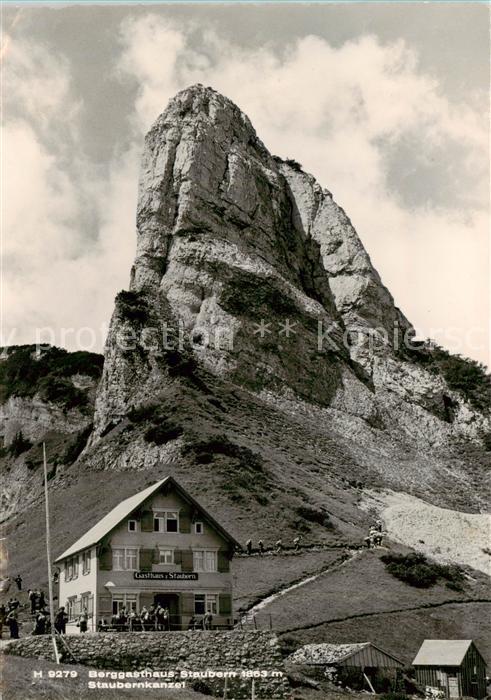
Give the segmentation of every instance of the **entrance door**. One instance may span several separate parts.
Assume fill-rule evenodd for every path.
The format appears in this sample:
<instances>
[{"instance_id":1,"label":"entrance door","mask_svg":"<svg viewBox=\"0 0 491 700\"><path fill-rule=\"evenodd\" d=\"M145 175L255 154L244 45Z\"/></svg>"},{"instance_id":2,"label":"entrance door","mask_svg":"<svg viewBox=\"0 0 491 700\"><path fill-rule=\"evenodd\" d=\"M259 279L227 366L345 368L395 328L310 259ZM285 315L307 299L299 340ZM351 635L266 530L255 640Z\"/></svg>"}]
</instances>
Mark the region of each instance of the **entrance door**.
<instances>
[{"instance_id":1,"label":"entrance door","mask_svg":"<svg viewBox=\"0 0 491 700\"><path fill-rule=\"evenodd\" d=\"M167 593L159 593L154 595L154 604L168 609L170 617L170 630L181 630L181 624L179 594Z\"/></svg>"},{"instance_id":2,"label":"entrance door","mask_svg":"<svg viewBox=\"0 0 491 700\"><path fill-rule=\"evenodd\" d=\"M454 676L448 676L448 680L449 698L459 698L460 696L458 678Z\"/></svg>"}]
</instances>

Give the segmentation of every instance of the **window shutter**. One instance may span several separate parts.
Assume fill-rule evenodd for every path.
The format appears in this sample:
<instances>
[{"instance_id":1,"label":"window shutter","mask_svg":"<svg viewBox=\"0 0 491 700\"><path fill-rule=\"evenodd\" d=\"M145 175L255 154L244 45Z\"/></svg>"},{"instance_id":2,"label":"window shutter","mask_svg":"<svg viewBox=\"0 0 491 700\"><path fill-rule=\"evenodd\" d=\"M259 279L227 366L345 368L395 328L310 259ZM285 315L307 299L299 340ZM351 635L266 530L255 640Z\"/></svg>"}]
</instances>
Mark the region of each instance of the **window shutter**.
<instances>
[{"instance_id":1,"label":"window shutter","mask_svg":"<svg viewBox=\"0 0 491 700\"><path fill-rule=\"evenodd\" d=\"M183 615L194 615L194 594L190 593L181 593L181 611Z\"/></svg>"},{"instance_id":2,"label":"window shutter","mask_svg":"<svg viewBox=\"0 0 491 700\"><path fill-rule=\"evenodd\" d=\"M217 564L218 572L227 572L230 570L230 566L229 559L227 551L223 550L219 550L218 555L218 560Z\"/></svg>"},{"instance_id":3,"label":"window shutter","mask_svg":"<svg viewBox=\"0 0 491 700\"><path fill-rule=\"evenodd\" d=\"M99 566L100 570L112 570L112 551L109 545L104 545L100 547L99 556Z\"/></svg>"},{"instance_id":4,"label":"window shutter","mask_svg":"<svg viewBox=\"0 0 491 700\"><path fill-rule=\"evenodd\" d=\"M231 615L232 611L232 602L230 594L219 594L219 615Z\"/></svg>"},{"instance_id":5,"label":"window shutter","mask_svg":"<svg viewBox=\"0 0 491 700\"><path fill-rule=\"evenodd\" d=\"M191 531L191 511L186 507L180 510L179 515L179 532L185 534L189 534Z\"/></svg>"},{"instance_id":6,"label":"window shutter","mask_svg":"<svg viewBox=\"0 0 491 700\"><path fill-rule=\"evenodd\" d=\"M182 560L182 554L180 550L174 550L174 563L177 564L181 564Z\"/></svg>"},{"instance_id":7,"label":"window shutter","mask_svg":"<svg viewBox=\"0 0 491 700\"><path fill-rule=\"evenodd\" d=\"M98 611L99 617L110 617L112 614L112 599L110 595L100 595L98 599L98 606L99 610Z\"/></svg>"},{"instance_id":8,"label":"window shutter","mask_svg":"<svg viewBox=\"0 0 491 700\"><path fill-rule=\"evenodd\" d=\"M140 611L144 605L147 609L154 603L154 594L152 593L148 593L144 592L146 593L140 593L139 599Z\"/></svg>"},{"instance_id":9,"label":"window shutter","mask_svg":"<svg viewBox=\"0 0 491 700\"><path fill-rule=\"evenodd\" d=\"M153 512L148 510L142 512L141 521L141 532L153 532L154 528L153 520L154 520L153 516Z\"/></svg>"},{"instance_id":10,"label":"window shutter","mask_svg":"<svg viewBox=\"0 0 491 700\"><path fill-rule=\"evenodd\" d=\"M154 549L141 549L139 555L139 569L142 571L152 571L152 566L154 553Z\"/></svg>"},{"instance_id":11,"label":"window shutter","mask_svg":"<svg viewBox=\"0 0 491 700\"><path fill-rule=\"evenodd\" d=\"M181 570L184 572L193 572L193 552L189 550L181 551Z\"/></svg>"}]
</instances>

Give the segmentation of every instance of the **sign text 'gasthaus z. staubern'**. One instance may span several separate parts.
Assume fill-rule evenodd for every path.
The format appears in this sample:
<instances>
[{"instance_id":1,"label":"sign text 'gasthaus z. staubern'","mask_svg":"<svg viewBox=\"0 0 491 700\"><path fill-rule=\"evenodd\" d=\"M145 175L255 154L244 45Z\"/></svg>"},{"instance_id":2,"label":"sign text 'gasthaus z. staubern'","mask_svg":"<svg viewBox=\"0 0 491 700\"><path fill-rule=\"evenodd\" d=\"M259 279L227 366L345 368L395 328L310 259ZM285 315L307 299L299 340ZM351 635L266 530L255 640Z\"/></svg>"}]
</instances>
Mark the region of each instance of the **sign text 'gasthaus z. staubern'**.
<instances>
[{"instance_id":1,"label":"sign text 'gasthaus z. staubern'","mask_svg":"<svg viewBox=\"0 0 491 700\"><path fill-rule=\"evenodd\" d=\"M120 614L123 608L130 614L159 605L169 611L169 629L186 629L191 618L211 613L215 626L228 626L233 622L231 561L237 542L173 477L167 477L120 503L62 554L55 562L60 568L59 600L68 614L67 632L76 632L78 616L86 609L88 616L88 630L95 630L99 619L109 619Z\"/></svg>"}]
</instances>

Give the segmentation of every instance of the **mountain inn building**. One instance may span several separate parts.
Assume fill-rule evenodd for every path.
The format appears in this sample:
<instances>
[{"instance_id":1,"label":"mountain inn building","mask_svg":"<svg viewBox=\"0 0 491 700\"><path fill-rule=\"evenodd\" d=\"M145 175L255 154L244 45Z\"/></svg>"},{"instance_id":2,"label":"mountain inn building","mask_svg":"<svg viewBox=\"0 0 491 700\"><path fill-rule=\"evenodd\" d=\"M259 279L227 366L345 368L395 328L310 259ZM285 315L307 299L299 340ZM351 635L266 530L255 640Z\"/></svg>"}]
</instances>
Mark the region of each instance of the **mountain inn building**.
<instances>
[{"instance_id":1,"label":"mountain inn building","mask_svg":"<svg viewBox=\"0 0 491 700\"><path fill-rule=\"evenodd\" d=\"M171 629L186 629L192 616L201 617L208 612L213 613L213 626L228 626L233 624L231 559L238 542L172 477L166 477L120 503L63 553L55 562L60 569L59 584L59 604L64 605L69 618L67 633L76 633L78 617L86 607L88 614L88 629L93 632L102 618L108 621L124 607L128 613L159 604L169 609Z\"/></svg>"}]
</instances>

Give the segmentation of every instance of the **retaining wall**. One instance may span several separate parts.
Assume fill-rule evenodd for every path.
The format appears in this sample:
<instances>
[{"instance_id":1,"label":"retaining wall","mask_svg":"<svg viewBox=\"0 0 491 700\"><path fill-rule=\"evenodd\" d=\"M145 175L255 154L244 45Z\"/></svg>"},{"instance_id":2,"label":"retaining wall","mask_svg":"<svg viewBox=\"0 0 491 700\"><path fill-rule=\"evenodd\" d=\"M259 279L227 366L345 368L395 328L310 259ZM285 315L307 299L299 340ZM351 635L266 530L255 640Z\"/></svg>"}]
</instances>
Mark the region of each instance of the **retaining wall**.
<instances>
[{"instance_id":1,"label":"retaining wall","mask_svg":"<svg viewBox=\"0 0 491 700\"><path fill-rule=\"evenodd\" d=\"M238 674L227 679L228 699L251 698L252 673L262 674L255 678L256 698L286 698L290 693L285 675L274 675L284 672L277 636L271 631L188 631L184 632L89 633L66 637L77 663L100 669L109 669L125 671L140 671L145 670L175 672L174 680L185 681L187 687L209 692L222 697L225 681L223 677L209 677L210 672L233 672ZM11 643L5 648L5 653L28 657L35 657L54 660L51 638L47 635L26 637ZM75 663L58 639L58 644L64 663ZM195 678L183 677L185 672L207 674L207 677ZM128 682L140 680L136 678L127 678ZM161 677L154 680L166 680ZM110 681L106 678L97 680Z\"/></svg>"}]
</instances>

